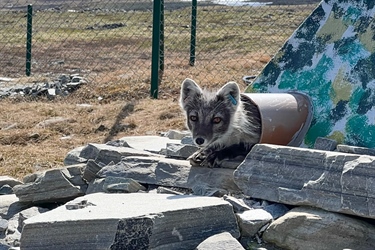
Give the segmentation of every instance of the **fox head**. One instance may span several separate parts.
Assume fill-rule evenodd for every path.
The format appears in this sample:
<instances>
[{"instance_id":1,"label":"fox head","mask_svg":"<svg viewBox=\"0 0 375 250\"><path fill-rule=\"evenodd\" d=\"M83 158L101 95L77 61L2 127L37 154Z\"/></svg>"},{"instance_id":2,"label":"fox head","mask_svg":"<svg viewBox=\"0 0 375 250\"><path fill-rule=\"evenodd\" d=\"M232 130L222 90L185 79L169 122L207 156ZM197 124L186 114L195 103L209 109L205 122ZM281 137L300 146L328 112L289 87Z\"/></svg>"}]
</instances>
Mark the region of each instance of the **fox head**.
<instances>
[{"instance_id":1,"label":"fox head","mask_svg":"<svg viewBox=\"0 0 375 250\"><path fill-rule=\"evenodd\" d=\"M180 98L180 104L185 113L187 125L192 134L194 143L200 147L204 147L208 145L221 144L225 144L226 137L231 135L232 125L235 118L235 114L240 104L240 90L238 86L235 82L229 82L216 92L211 92L203 90L192 80L187 78L182 83Z\"/></svg>"}]
</instances>

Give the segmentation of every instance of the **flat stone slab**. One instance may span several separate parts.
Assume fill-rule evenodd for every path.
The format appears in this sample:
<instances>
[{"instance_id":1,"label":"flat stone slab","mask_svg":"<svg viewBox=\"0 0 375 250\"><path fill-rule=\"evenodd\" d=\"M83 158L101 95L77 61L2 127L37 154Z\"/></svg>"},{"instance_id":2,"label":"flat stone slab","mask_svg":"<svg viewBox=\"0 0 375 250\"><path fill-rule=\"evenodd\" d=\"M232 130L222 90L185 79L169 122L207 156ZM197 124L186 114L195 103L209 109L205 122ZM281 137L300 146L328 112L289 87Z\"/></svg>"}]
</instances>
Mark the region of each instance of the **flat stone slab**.
<instances>
[{"instance_id":1,"label":"flat stone slab","mask_svg":"<svg viewBox=\"0 0 375 250\"><path fill-rule=\"evenodd\" d=\"M118 147L104 144L90 143L84 147L80 153L79 157L87 159L94 159L96 163L101 163L105 165L111 163L111 162L116 163L120 161L123 157L132 156L158 156L158 155L151 153L147 151L126 147Z\"/></svg>"},{"instance_id":2,"label":"flat stone slab","mask_svg":"<svg viewBox=\"0 0 375 250\"><path fill-rule=\"evenodd\" d=\"M119 139L126 142L131 148L139 150L143 150L155 153L159 152L167 147L167 143L170 143L179 144L182 140L170 139L168 137L156 136L127 136Z\"/></svg>"},{"instance_id":3,"label":"flat stone slab","mask_svg":"<svg viewBox=\"0 0 375 250\"><path fill-rule=\"evenodd\" d=\"M112 194L96 193L77 198L74 202L85 204L82 208L69 210L64 205L53 210L26 220L21 237L22 250L65 249L76 250L109 249L193 249L210 236L226 231L232 234L234 238L239 238L239 231L234 213L230 204L222 199L209 197L141 193L131 194Z\"/></svg>"},{"instance_id":4,"label":"flat stone slab","mask_svg":"<svg viewBox=\"0 0 375 250\"><path fill-rule=\"evenodd\" d=\"M359 155L291 147L263 144L255 145L245 160L234 173L234 181L245 194L252 197L286 204L299 205L306 205L321 208L325 210L375 219L375 156Z\"/></svg>"},{"instance_id":5,"label":"flat stone slab","mask_svg":"<svg viewBox=\"0 0 375 250\"><path fill-rule=\"evenodd\" d=\"M356 154L366 155L375 156L375 149L373 148L358 147L354 146L345 145L339 144L341 145L337 145L337 151L345 153L349 153Z\"/></svg>"},{"instance_id":6,"label":"flat stone slab","mask_svg":"<svg viewBox=\"0 0 375 250\"><path fill-rule=\"evenodd\" d=\"M104 178L109 176L131 178L142 184L144 183L167 186L171 186L191 189L198 186L201 186L228 190L232 192L241 192L233 180L233 169L215 168L192 167L188 161L157 157L127 157L115 165L109 165L102 168L97 174L99 176Z\"/></svg>"}]
</instances>

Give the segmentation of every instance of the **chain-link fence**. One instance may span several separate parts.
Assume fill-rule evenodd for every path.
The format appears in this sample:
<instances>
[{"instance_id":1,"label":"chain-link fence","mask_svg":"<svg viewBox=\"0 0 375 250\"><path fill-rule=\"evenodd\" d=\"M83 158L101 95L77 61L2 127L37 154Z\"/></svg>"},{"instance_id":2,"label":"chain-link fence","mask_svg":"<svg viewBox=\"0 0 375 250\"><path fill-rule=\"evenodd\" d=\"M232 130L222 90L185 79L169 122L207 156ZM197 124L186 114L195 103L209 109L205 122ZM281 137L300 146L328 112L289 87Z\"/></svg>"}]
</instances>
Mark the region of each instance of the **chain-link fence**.
<instances>
[{"instance_id":1,"label":"chain-link fence","mask_svg":"<svg viewBox=\"0 0 375 250\"><path fill-rule=\"evenodd\" d=\"M90 82L108 82L108 92L115 85L149 86L151 79L152 40L153 22L153 2L149 0L67 0L17 0L15 1L0 1L0 76L15 77L25 76L27 24L27 5L32 4L33 8L32 28L31 71L32 76L52 77L59 74L78 73L85 76ZM244 76L256 75L298 26L318 4L318 0L307 0L264 2L252 2L236 0L226 0L198 1L195 43L195 64L191 67L191 36L192 2L187 0L164 0L164 72L161 81L160 91L165 91L162 86L172 82L180 84L184 78L189 77L203 81L223 82L231 80L242 82Z\"/></svg>"}]
</instances>

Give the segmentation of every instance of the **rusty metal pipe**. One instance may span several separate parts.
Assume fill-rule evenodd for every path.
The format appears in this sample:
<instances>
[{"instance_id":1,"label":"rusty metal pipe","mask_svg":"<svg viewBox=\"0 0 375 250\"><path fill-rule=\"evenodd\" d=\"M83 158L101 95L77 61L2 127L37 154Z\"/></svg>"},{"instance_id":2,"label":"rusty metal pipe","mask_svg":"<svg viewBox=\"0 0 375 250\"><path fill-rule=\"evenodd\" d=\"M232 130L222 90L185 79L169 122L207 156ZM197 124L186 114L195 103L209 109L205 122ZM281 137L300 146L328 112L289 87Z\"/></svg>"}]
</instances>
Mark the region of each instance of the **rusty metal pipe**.
<instances>
[{"instance_id":1,"label":"rusty metal pipe","mask_svg":"<svg viewBox=\"0 0 375 250\"><path fill-rule=\"evenodd\" d=\"M313 106L309 97L303 93L297 92L290 92L286 93L244 93L243 95L247 97L249 102L251 102L257 106L260 112L262 128L260 143L265 143L281 145L296 146L300 146L310 126L313 115Z\"/></svg>"}]
</instances>

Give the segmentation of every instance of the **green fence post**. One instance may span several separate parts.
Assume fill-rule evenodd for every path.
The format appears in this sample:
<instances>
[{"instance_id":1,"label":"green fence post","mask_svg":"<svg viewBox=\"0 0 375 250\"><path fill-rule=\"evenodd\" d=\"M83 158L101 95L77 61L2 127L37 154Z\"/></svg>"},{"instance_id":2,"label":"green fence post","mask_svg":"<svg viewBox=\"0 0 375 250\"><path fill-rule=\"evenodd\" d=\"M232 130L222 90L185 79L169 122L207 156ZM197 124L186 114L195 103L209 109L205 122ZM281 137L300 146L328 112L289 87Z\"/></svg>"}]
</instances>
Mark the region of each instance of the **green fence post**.
<instances>
[{"instance_id":1,"label":"green fence post","mask_svg":"<svg viewBox=\"0 0 375 250\"><path fill-rule=\"evenodd\" d=\"M161 0L161 5L160 22L160 63L159 67L160 73L159 75L161 80L162 76L162 75L164 71L164 0Z\"/></svg>"},{"instance_id":2,"label":"green fence post","mask_svg":"<svg viewBox=\"0 0 375 250\"><path fill-rule=\"evenodd\" d=\"M27 32L26 51L26 76L30 76L31 72L31 60L32 36L32 11L33 9L31 4L29 4L27 8Z\"/></svg>"},{"instance_id":3,"label":"green fence post","mask_svg":"<svg viewBox=\"0 0 375 250\"><path fill-rule=\"evenodd\" d=\"M194 66L195 62L195 56L196 38L196 30L197 12L197 0L192 0L192 5L191 24L191 30L190 49L190 57L189 64L190 66Z\"/></svg>"},{"instance_id":4,"label":"green fence post","mask_svg":"<svg viewBox=\"0 0 375 250\"><path fill-rule=\"evenodd\" d=\"M164 35L161 35L163 31L160 28L164 28L164 24L161 23L162 19L162 14L164 7L164 0L154 0L153 9L153 20L152 43L152 51L151 74L151 97L157 99L158 97L158 86L160 81L161 65L161 38L164 38ZM164 53L164 45L163 47L163 55ZM163 58L164 61L164 54ZM161 67L164 68L164 66Z\"/></svg>"}]
</instances>

